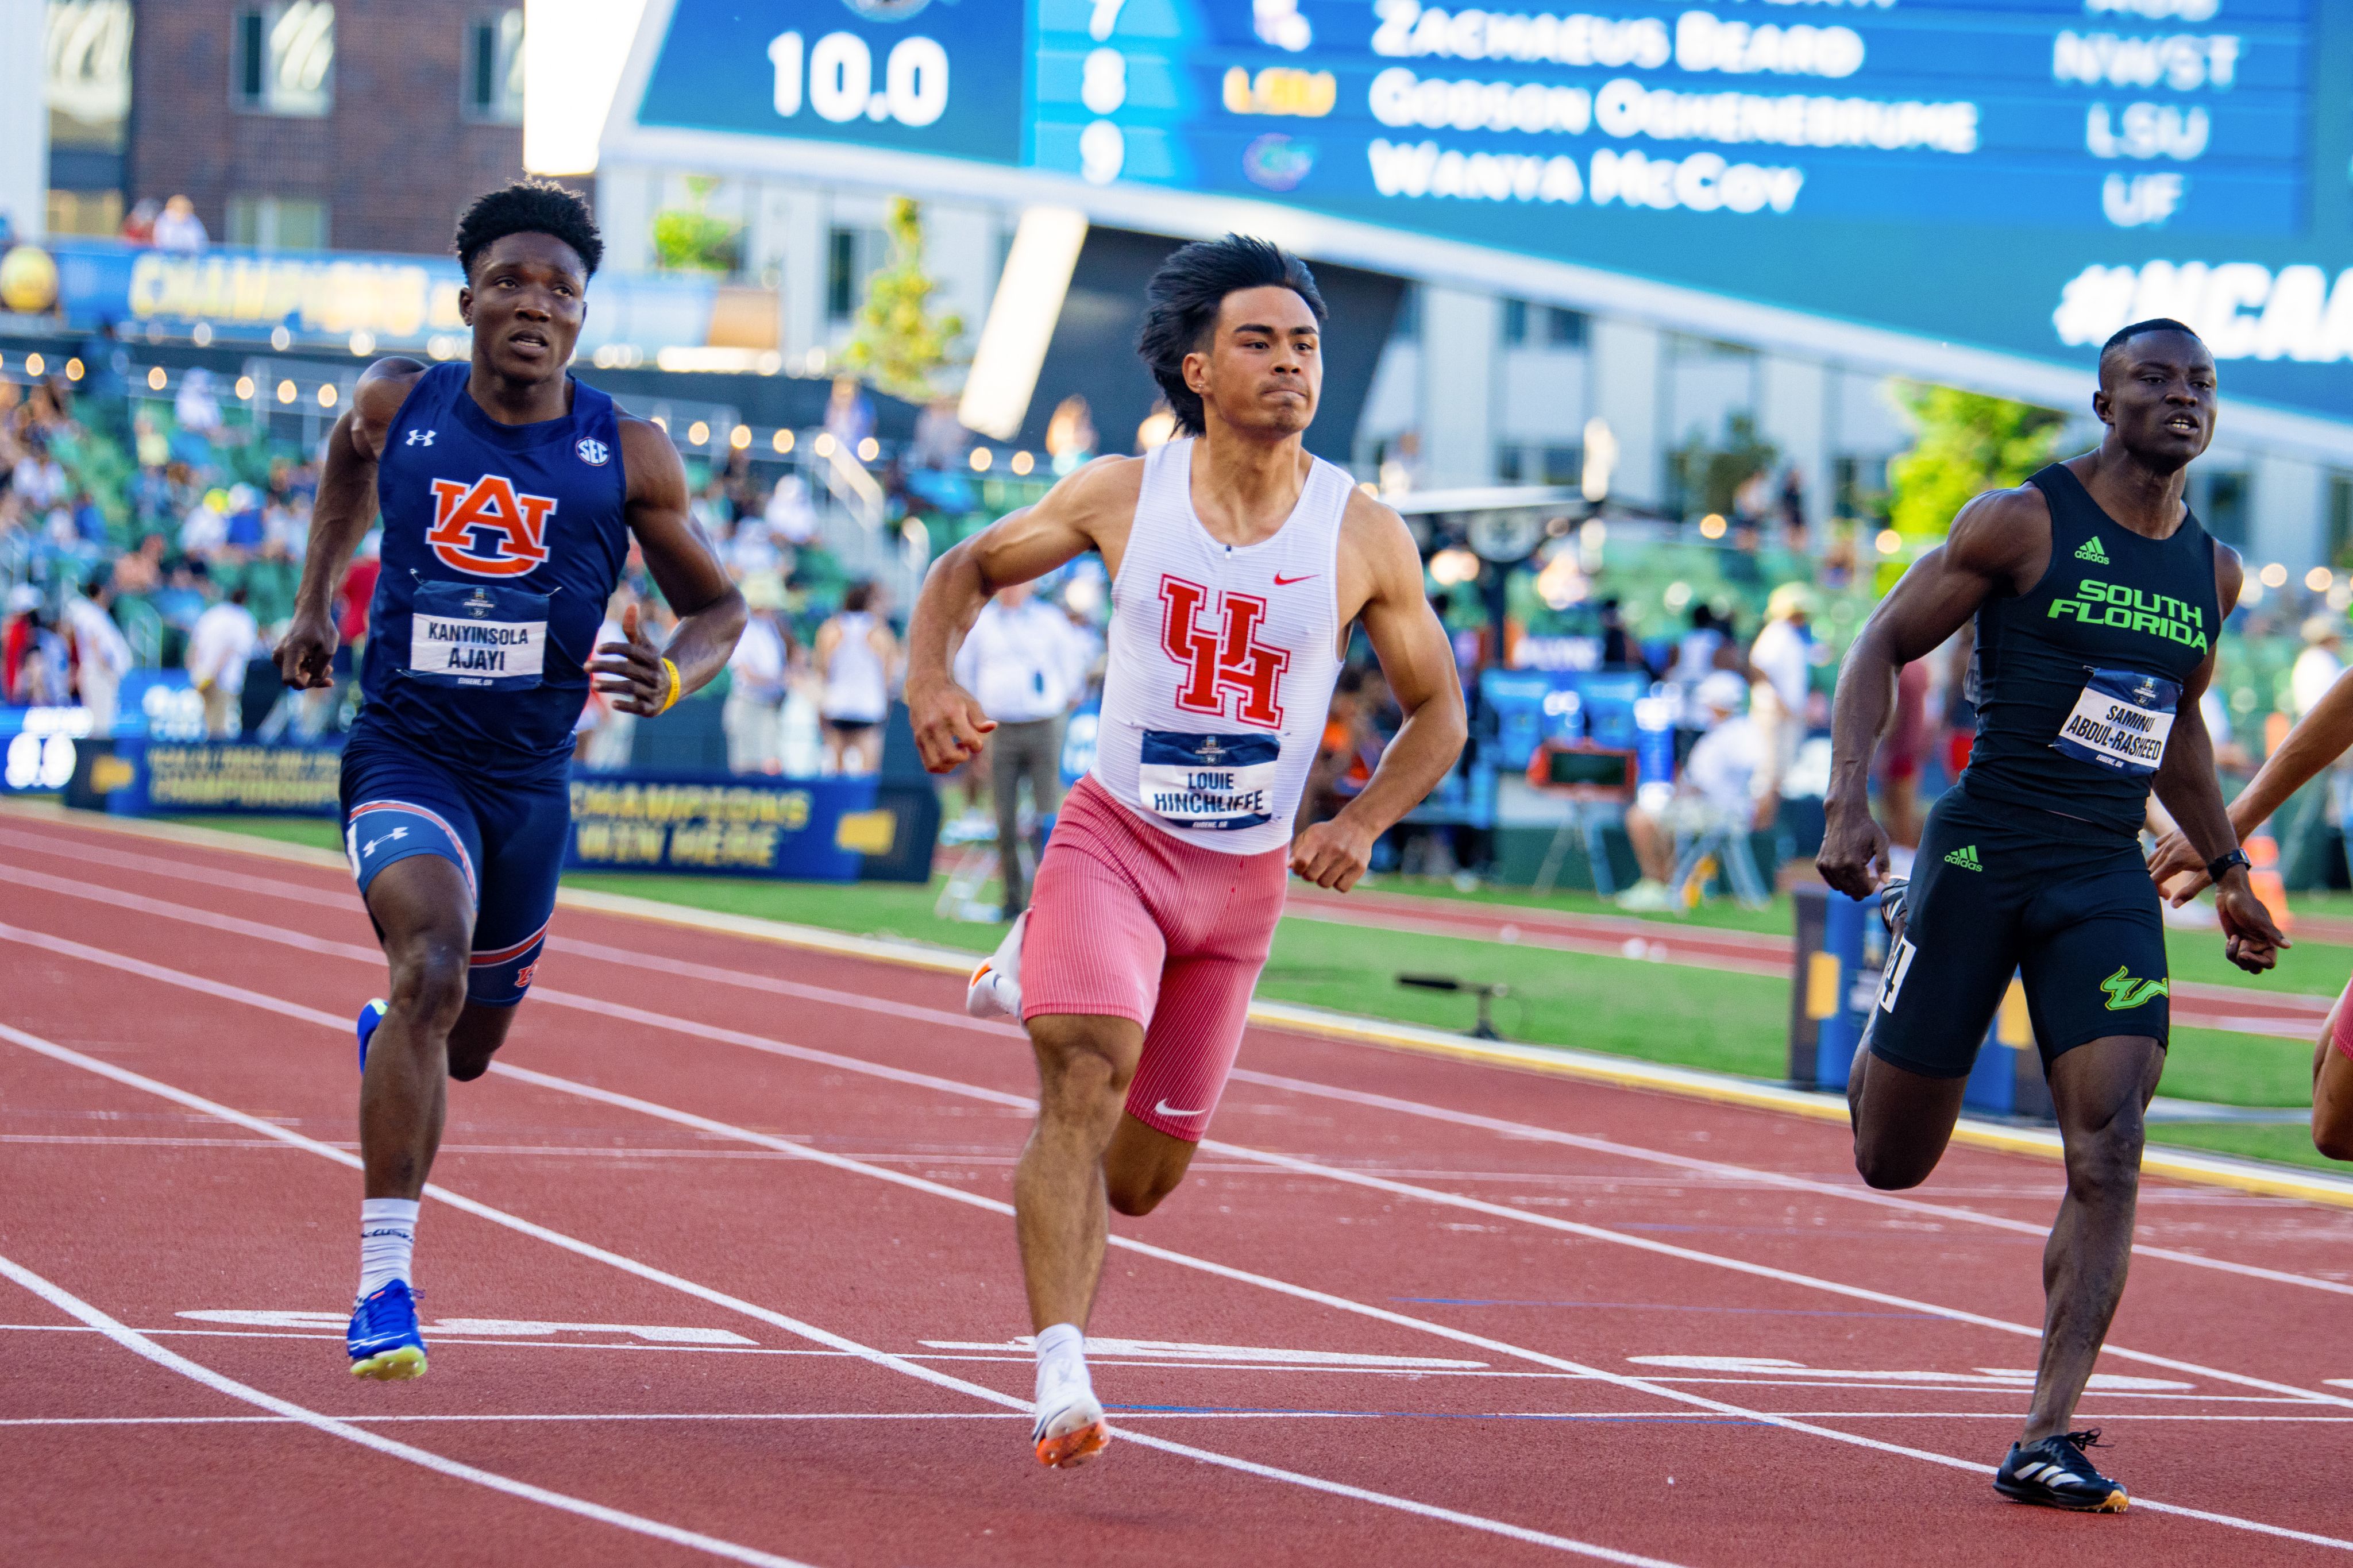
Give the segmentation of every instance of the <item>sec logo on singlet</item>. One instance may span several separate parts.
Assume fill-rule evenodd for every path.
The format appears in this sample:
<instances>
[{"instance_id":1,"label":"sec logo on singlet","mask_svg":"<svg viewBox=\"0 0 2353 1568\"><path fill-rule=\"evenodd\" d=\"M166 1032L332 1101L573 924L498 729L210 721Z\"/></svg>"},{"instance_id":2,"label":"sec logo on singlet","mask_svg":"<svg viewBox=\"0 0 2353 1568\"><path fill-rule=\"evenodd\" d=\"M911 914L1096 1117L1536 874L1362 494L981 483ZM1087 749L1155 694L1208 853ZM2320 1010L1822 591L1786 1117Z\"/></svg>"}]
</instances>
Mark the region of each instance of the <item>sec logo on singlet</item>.
<instances>
[{"instance_id":1,"label":"sec logo on singlet","mask_svg":"<svg viewBox=\"0 0 2353 1568\"><path fill-rule=\"evenodd\" d=\"M609 460L610 451L606 444L593 437L584 437L575 445L575 452L584 462L593 466L603 466Z\"/></svg>"},{"instance_id":2,"label":"sec logo on singlet","mask_svg":"<svg viewBox=\"0 0 2353 1568\"><path fill-rule=\"evenodd\" d=\"M486 475L473 481L434 479L431 486L435 500L435 521L426 538L436 557L446 566L472 575L501 578L525 575L547 562L546 519L556 510L557 499L518 493L511 479L501 475Z\"/></svg>"}]
</instances>

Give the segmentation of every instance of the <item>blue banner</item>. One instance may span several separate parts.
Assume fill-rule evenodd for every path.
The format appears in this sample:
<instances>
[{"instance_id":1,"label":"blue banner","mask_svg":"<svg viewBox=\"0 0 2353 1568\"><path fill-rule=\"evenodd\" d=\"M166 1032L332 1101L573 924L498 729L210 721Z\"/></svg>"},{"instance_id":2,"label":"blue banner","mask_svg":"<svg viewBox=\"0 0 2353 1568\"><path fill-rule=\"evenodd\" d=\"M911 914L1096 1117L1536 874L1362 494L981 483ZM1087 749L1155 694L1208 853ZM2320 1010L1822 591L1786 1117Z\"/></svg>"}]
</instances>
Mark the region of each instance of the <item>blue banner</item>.
<instances>
[{"instance_id":1,"label":"blue banner","mask_svg":"<svg viewBox=\"0 0 2353 1568\"><path fill-rule=\"evenodd\" d=\"M565 863L566 870L634 871L855 881L866 856L886 857L909 826L897 808L879 805L875 775L801 779L722 775L704 779L632 773L576 774L571 782L572 825Z\"/></svg>"}]
</instances>

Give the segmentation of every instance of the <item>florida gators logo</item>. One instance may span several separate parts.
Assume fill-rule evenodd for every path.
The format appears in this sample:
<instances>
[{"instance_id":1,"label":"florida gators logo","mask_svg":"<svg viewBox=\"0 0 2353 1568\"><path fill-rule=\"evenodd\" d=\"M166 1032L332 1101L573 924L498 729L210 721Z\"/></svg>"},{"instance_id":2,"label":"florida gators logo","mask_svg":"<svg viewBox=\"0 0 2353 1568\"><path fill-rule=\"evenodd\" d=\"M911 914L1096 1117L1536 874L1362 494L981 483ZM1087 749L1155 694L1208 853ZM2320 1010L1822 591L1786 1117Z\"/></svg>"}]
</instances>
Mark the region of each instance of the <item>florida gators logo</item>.
<instances>
[{"instance_id":1,"label":"florida gators logo","mask_svg":"<svg viewBox=\"0 0 2353 1568\"><path fill-rule=\"evenodd\" d=\"M545 525L558 504L554 498L519 494L511 480L501 475L485 475L473 481L432 479L436 519L426 538L438 560L452 569L479 576L501 578L525 575L546 562Z\"/></svg>"}]
</instances>

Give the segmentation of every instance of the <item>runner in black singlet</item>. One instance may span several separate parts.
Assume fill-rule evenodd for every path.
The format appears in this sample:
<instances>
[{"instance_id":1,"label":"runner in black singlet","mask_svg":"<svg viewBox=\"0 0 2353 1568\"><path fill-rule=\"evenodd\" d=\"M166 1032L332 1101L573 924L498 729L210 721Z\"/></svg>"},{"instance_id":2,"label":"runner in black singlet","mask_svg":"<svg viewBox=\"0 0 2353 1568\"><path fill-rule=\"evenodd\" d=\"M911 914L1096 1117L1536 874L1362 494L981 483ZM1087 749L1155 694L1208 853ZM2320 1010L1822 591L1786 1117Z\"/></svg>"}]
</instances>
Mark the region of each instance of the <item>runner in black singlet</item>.
<instances>
[{"instance_id":1,"label":"runner in black singlet","mask_svg":"<svg viewBox=\"0 0 2353 1568\"><path fill-rule=\"evenodd\" d=\"M2268 970L2284 941L2249 886L2197 704L2212 674L2215 642L2242 584L2239 557L2210 537L2183 502L2188 466L2211 440L2216 404L2214 360L2180 322L2152 320L2126 327L2103 347L2094 408L2108 430L2098 450L2042 469L2022 487L1979 495L1957 515L1946 544L1914 565L1852 646L1838 685L1828 831L1818 865L1833 889L1862 898L1881 885L1887 843L1867 803L1868 766L1889 720L1896 674L1975 617L1978 736L1968 768L1930 814L1874 1011L1848 1084L1859 1171L1873 1187L1908 1188L1926 1179L1947 1144L1975 1056L2015 972L2022 981L2065 1149L2068 1187L2044 1261L2048 1306L2035 1395L2024 1431L1996 1473L1996 1489L2013 1500L2075 1510L2120 1512L2129 1500L2084 1453L2097 1435L2066 1430L2121 1295L2131 1247L2146 1107L2164 1066L2169 984L2159 909L2136 837L2152 787L2218 879L2217 905L2232 959L2248 971Z\"/></svg>"}]
</instances>

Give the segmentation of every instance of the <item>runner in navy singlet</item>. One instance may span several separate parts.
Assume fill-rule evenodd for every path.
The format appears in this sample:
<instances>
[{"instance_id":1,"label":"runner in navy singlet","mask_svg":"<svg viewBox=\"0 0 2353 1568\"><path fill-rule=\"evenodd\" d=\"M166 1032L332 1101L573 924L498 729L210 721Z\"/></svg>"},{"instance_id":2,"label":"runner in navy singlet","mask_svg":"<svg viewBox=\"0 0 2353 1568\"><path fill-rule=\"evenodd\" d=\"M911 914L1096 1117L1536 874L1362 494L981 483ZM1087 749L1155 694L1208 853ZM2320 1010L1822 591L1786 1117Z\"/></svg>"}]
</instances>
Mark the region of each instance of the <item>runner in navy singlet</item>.
<instances>
[{"instance_id":1,"label":"runner in navy singlet","mask_svg":"<svg viewBox=\"0 0 2353 1568\"><path fill-rule=\"evenodd\" d=\"M369 367L328 441L297 615L277 657L294 688L328 686L337 641L332 595L373 518L382 513L382 562L361 678L364 706L342 754L345 847L390 965L390 998L360 1014L361 1142L364 1170L361 1284L347 1347L354 1373L386 1380L421 1376L427 1366L409 1278L417 1203L441 1135L448 1078L478 1079L502 1041L534 970L552 912L568 829L567 771L575 724L594 684L626 711L654 717L723 669L746 617L744 603L688 514L685 472L665 433L566 374L602 243L581 198L553 185L523 182L481 197L461 219L455 247L468 279L459 304L473 333L470 363L431 366L392 357ZM682 617L666 647L657 647L630 611L621 642L594 643L634 537L664 598Z\"/></svg>"}]
</instances>

